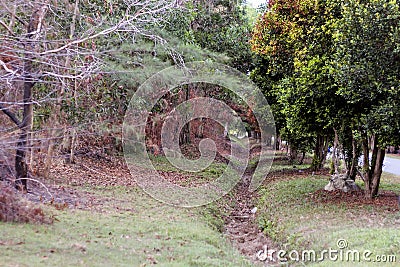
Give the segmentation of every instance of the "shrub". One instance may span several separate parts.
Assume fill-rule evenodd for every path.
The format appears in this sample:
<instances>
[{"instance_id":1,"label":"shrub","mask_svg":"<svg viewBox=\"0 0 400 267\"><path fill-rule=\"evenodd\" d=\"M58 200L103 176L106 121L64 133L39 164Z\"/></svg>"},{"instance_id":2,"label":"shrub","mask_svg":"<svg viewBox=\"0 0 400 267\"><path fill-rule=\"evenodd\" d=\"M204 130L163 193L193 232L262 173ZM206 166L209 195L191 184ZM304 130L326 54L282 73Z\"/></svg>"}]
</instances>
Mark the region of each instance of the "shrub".
<instances>
[{"instance_id":1,"label":"shrub","mask_svg":"<svg viewBox=\"0 0 400 267\"><path fill-rule=\"evenodd\" d=\"M53 218L45 214L42 208L33 203L23 199L15 193L14 189L4 183L0 183L0 221L9 222L28 223L49 224L53 223Z\"/></svg>"}]
</instances>

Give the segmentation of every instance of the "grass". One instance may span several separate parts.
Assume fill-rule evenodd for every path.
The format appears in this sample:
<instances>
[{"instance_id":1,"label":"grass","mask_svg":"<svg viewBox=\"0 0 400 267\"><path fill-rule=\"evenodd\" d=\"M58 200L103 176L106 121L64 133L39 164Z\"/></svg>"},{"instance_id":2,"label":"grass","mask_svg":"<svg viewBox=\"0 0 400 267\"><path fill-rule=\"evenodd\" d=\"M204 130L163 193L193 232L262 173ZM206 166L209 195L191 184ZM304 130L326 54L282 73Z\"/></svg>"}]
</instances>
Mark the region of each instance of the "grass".
<instances>
[{"instance_id":1,"label":"grass","mask_svg":"<svg viewBox=\"0 0 400 267\"><path fill-rule=\"evenodd\" d=\"M325 249L338 249L337 241L344 238L349 246L342 251L357 250L361 252L371 251L371 260L375 260L376 255L395 255L398 264L400 260L400 214L385 211L385 209L368 206L350 208L344 204L326 204L313 201L310 196L313 192L324 187L328 181L328 176L312 176L297 178L293 175L269 184L259 190L260 197L258 206L262 207L258 216L259 224L266 234L273 238L277 243L281 244L281 248L289 252L293 250L300 252L311 249L318 253ZM327 256L323 262L312 262L290 261L292 266L307 264L319 266L397 266L396 263L381 263L363 261L357 262L351 261L330 260ZM386 173L382 178L382 190L400 189L399 185L393 182L398 182L400 177L395 177ZM279 165L274 167L279 170ZM295 254L290 254L295 258ZM288 253L286 257L290 258Z\"/></svg>"},{"instance_id":2,"label":"grass","mask_svg":"<svg viewBox=\"0 0 400 267\"><path fill-rule=\"evenodd\" d=\"M233 248L221 234L224 223L222 216L229 212L229 208L235 205L234 192L216 202L203 207L192 209L177 208L155 201L137 187L98 187L88 186L75 189L86 191L99 200L101 206L93 206L91 210L68 209L60 211L48 206L44 207L55 214L57 221L52 225L0 223L0 266L147 266L156 264L160 266L252 266L249 262ZM328 181L328 176L310 175L296 176L292 169L305 169L309 165L290 165L283 161L276 161L272 167L272 171L280 174L278 179L274 179L259 190L258 211L258 220L260 227L286 251L296 250L300 252L310 249L320 252L324 249L338 249L337 245L338 239L345 239L348 244L347 250L372 251L371 257L378 255L395 255L400 262L400 213L387 212L372 206L366 206L351 208L344 204L332 204L316 203L310 197L313 192L324 187ZM328 260L321 262L306 262L306 264L320 266L397 266L393 263L354 262L334 261ZM400 192L400 176L384 173L382 177L381 189ZM225 170L225 165L213 163L202 175L207 179L214 179ZM165 158L158 157L152 159L157 169L165 171L175 171ZM292 260L290 266L301 266L305 263Z\"/></svg>"},{"instance_id":3,"label":"grass","mask_svg":"<svg viewBox=\"0 0 400 267\"><path fill-rule=\"evenodd\" d=\"M397 175L389 173L383 172L381 178L380 190L390 190L395 192L398 194L400 194L400 175Z\"/></svg>"},{"instance_id":4,"label":"grass","mask_svg":"<svg viewBox=\"0 0 400 267\"><path fill-rule=\"evenodd\" d=\"M88 210L72 210L68 209L63 211L53 210L58 220L51 226L28 224L0 223L0 266L147 266L155 264L162 266L251 266L222 236L213 225L218 225L211 209L203 208L203 215L197 210L178 208L164 205L154 200L136 188L127 189L122 187L104 188L90 188L92 194L103 199L102 211Z\"/></svg>"},{"instance_id":5,"label":"grass","mask_svg":"<svg viewBox=\"0 0 400 267\"><path fill-rule=\"evenodd\" d=\"M162 156L151 156L150 158L153 164L154 168L158 171L172 172L176 172L184 174L193 175L193 173L191 172L182 171L171 164L166 157ZM222 163L214 162L212 162L208 167L203 170L196 172L196 177L201 177L205 179L210 180L214 179L218 177L224 172L226 168L226 164Z\"/></svg>"}]
</instances>

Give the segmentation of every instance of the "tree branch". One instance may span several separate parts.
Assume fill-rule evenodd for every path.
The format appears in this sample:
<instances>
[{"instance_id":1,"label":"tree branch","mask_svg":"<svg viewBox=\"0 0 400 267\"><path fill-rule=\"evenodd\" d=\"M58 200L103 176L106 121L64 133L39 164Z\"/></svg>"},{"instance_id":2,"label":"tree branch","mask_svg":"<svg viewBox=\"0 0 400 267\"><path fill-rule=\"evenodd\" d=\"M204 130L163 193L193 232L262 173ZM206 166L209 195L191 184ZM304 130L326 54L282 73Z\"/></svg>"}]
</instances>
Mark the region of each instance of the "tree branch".
<instances>
[{"instance_id":1,"label":"tree branch","mask_svg":"<svg viewBox=\"0 0 400 267\"><path fill-rule=\"evenodd\" d=\"M23 20L17 16L16 16L15 12L13 12L8 8L7 4L5 4L2 0L1 2L2 4L5 9L14 17L22 24L26 27L28 24Z\"/></svg>"},{"instance_id":2,"label":"tree branch","mask_svg":"<svg viewBox=\"0 0 400 267\"><path fill-rule=\"evenodd\" d=\"M17 73L16 69L15 71L14 71L7 67L6 63L1 60L0 59L0 64L4 69L6 71L11 74L13 74L13 75Z\"/></svg>"},{"instance_id":3,"label":"tree branch","mask_svg":"<svg viewBox=\"0 0 400 267\"><path fill-rule=\"evenodd\" d=\"M361 171L357 168L357 172L361 179L365 182L365 178Z\"/></svg>"},{"instance_id":4,"label":"tree branch","mask_svg":"<svg viewBox=\"0 0 400 267\"><path fill-rule=\"evenodd\" d=\"M10 28L1 20L0 19L0 24L13 36L15 36L14 32L10 29L12 28Z\"/></svg>"},{"instance_id":5,"label":"tree branch","mask_svg":"<svg viewBox=\"0 0 400 267\"><path fill-rule=\"evenodd\" d=\"M21 123L14 113L12 112L7 108L6 108L0 104L0 110L5 114L19 127L20 127Z\"/></svg>"},{"instance_id":6,"label":"tree branch","mask_svg":"<svg viewBox=\"0 0 400 267\"><path fill-rule=\"evenodd\" d=\"M88 40L94 39L100 36L105 35L106 35L117 30L120 26L121 21L120 23L114 26L99 32L93 35L80 39L70 42L58 48L50 50L45 51L41 53L40 54L40 55L44 55L54 53L59 52L73 45L76 45L84 42Z\"/></svg>"}]
</instances>

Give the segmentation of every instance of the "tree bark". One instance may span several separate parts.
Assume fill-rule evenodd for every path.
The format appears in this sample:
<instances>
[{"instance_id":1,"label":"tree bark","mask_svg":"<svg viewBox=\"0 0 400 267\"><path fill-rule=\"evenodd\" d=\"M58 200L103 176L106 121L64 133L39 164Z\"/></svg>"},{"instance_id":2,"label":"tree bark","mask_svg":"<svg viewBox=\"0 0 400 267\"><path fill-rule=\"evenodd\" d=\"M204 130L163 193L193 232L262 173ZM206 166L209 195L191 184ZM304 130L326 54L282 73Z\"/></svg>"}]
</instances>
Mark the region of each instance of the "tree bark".
<instances>
[{"instance_id":1,"label":"tree bark","mask_svg":"<svg viewBox=\"0 0 400 267\"><path fill-rule=\"evenodd\" d=\"M338 149L339 143L337 130L335 128L334 131L334 136L335 134L334 140L334 144L332 154L332 159L334 170L334 174L339 174L339 153Z\"/></svg>"},{"instance_id":2,"label":"tree bark","mask_svg":"<svg viewBox=\"0 0 400 267\"><path fill-rule=\"evenodd\" d=\"M27 191L27 180L24 178L28 178L28 167L26 159L27 153L29 149L29 135L32 128L33 109L32 100L32 91L34 84L34 78L32 75L34 55L37 45L37 39L41 30L44 18L47 11L47 4L45 3L36 8L31 17L30 20L27 31L27 35L28 41L25 42L26 50L31 52L25 55L24 60L24 78L23 91L24 89L23 98L23 118L20 125L20 133L17 145L15 162L16 176L16 187L25 192Z\"/></svg>"},{"instance_id":3,"label":"tree bark","mask_svg":"<svg viewBox=\"0 0 400 267\"><path fill-rule=\"evenodd\" d=\"M28 177L28 168L26 160L26 156L28 151L28 146L29 140L28 135L31 130L32 126L32 117L33 113L32 100L32 94L33 82L28 81L29 77L26 77L24 84L24 92L23 101L24 105L23 114L23 118L21 126L21 132L19 136L19 140L17 144L15 164L16 176L16 187L22 191L27 192L27 182L26 178ZM31 67L31 62L26 62L25 69L26 70L30 71Z\"/></svg>"},{"instance_id":4,"label":"tree bark","mask_svg":"<svg viewBox=\"0 0 400 267\"><path fill-rule=\"evenodd\" d=\"M306 153L307 152L303 150L302 153L301 160L300 158L299 165L302 165L304 162L305 157Z\"/></svg>"},{"instance_id":5,"label":"tree bark","mask_svg":"<svg viewBox=\"0 0 400 267\"><path fill-rule=\"evenodd\" d=\"M311 166L312 170L315 171L320 170L323 166L325 162L328 146L328 138L324 136L318 134L316 138L316 142L315 147L313 160Z\"/></svg>"},{"instance_id":6,"label":"tree bark","mask_svg":"<svg viewBox=\"0 0 400 267\"><path fill-rule=\"evenodd\" d=\"M181 132L180 135L180 139L179 141L180 145L188 144L191 142L190 137L190 124L188 121L183 127ZM185 89L185 101L188 101L190 98L190 88L188 84Z\"/></svg>"},{"instance_id":7,"label":"tree bark","mask_svg":"<svg viewBox=\"0 0 400 267\"><path fill-rule=\"evenodd\" d=\"M363 144L363 157L364 161L363 166L363 172L365 187L365 197L368 199L372 199L378 195L379 188L385 154L385 149L380 148L377 144L377 140L378 140L376 135L372 135L371 139L369 140L366 133L364 132L362 146ZM369 158L369 143L373 146L372 150L371 161Z\"/></svg>"},{"instance_id":8,"label":"tree bark","mask_svg":"<svg viewBox=\"0 0 400 267\"><path fill-rule=\"evenodd\" d=\"M288 155L289 161L290 163L294 163L297 158L298 154L297 147L294 145L290 143L288 143L288 152L289 150Z\"/></svg>"},{"instance_id":9,"label":"tree bark","mask_svg":"<svg viewBox=\"0 0 400 267\"><path fill-rule=\"evenodd\" d=\"M277 136L275 142L275 150L278 151L280 150L280 146L281 140L279 136Z\"/></svg>"},{"instance_id":10,"label":"tree bark","mask_svg":"<svg viewBox=\"0 0 400 267\"><path fill-rule=\"evenodd\" d=\"M352 135L352 158L350 167L348 170L347 176L352 180L355 181L355 180L357 173L357 169L359 154L357 154L357 146L356 141L354 137L354 135Z\"/></svg>"},{"instance_id":11,"label":"tree bark","mask_svg":"<svg viewBox=\"0 0 400 267\"><path fill-rule=\"evenodd\" d=\"M377 196L379 188L381 175L382 173L383 163L385 155L385 149L381 149L379 148L377 152L377 156L374 168L374 170L372 175L372 179L370 185L371 191L371 195L368 197L371 198Z\"/></svg>"}]
</instances>

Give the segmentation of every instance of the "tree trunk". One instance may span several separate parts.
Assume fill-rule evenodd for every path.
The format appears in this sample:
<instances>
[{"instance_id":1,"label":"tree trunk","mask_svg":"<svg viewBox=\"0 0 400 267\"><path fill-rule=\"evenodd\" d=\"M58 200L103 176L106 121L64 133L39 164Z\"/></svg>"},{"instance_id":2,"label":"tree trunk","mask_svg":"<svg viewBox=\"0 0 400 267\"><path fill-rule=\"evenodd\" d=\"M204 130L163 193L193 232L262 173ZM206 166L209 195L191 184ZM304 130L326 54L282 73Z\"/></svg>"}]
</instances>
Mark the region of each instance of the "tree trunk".
<instances>
[{"instance_id":1,"label":"tree trunk","mask_svg":"<svg viewBox=\"0 0 400 267\"><path fill-rule=\"evenodd\" d=\"M181 132L180 135L180 139L179 141L180 145L188 144L191 142L190 137L190 124L188 121L183 127ZM188 84L185 89L185 101L188 101L190 97L190 88Z\"/></svg>"},{"instance_id":2,"label":"tree trunk","mask_svg":"<svg viewBox=\"0 0 400 267\"><path fill-rule=\"evenodd\" d=\"M338 134L336 129L334 129L334 136L335 134L334 140L334 144L332 154L332 159L334 170L333 169L335 175L339 174L339 151L338 147L339 145Z\"/></svg>"},{"instance_id":3,"label":"tree trunk","mask_svg":"<svg viewBox=\"0 0 400 267\"><path fill-rule=\"evenodd\" d=\"M381 175L382 173L383 163L385 155L385 149L381 149L379 148L377 152L377 156L375 165L373 171L371 183L370 182L371 193L369 197L369 198L377 196L379 188Z\"/></svg>"},{"instance_id":4,"label":"tree trunk","mask_svg":"<svg viewBox=\"0 0 400 267\"><path fill-rule=\"evenodd\" d=\"M297 158L298 154L298 152L296 146L290 143L288 143L288 148L289 150L288 155L289 161L290 163L294 163Z\"/></svg>"},{"instance_id":5,"label":"tree trunk","mask_svg":"<svg viewBox=\"0 0 400 267\"><path fill-rule=\"evenodd\" d=\"M318 134L316 138L316 142L315 147L313 160L311 166L312 170L315 171L320 170L323 166L325 162L328 146L328 138Z\"/></svg>"},{"instance_id":6,"label":"tree trunk","mask_svg":"<svg viewBox=\"0 0 400 267\"><path fill-rule=\"evenodd\" d=\"M21 126L21 132L19 136L19 140L17 144L15 164L16 176L16 187L22 191L27 192L27 182L26 178L28 177L28 166L26 160L28 149L29 138L28 137L32 127L32 118L33 114L32 97L32 93L33 83L29 81L30 77L28 75L24 83L24 92L23 101L24 105L23 114L23 118ZM29 71L31 68L31 61L26 62L25 69Z\"/></svg>"},{"instance_id":7,"label":"tree trunk","mask_svg":"<svg viewBox=\"0 0 400 267\"><path fill-rule=\"evenodd\" d=\"M364 161L363 166L363 172L365 187L365 196L367 199L371 199L375 197L378 193L381 175L382 173L383 163L385 155L385 149L378 147L377 142L377 136L373 135L370 143L368 139L367 134L363 134L363 157ZM373 146L372 151L371 160L369 160L369 143Z\"/></svg>"},{"instance_id":8,"label":"tree trunk","mask_svg":"<svg viewBox=\"0 0 400 267\"><path fill-rule=\"evenodd\" d=\"M324 136L323 138L323 142L321 154L322 161L321 164L321 168L323 167L326 161L326 159L328 152L328 146L329 142L328 144L329 139L328 136Z\"/></svg>"},{"instance_id":9,"label":"tree trunk","mask_svg":"<svg viewBox=\"0 0 400 267\"><path fill-rule=\"evenodd\" d=\"M347 174L348 178L354 181L356 181L355 180L357 173L357 168L359 155L357 153L357 146L356 141L354 137L354 135L352 135L352 158L350 167Z\"/></svg>"},{"instance_id":10,"label":"tree trunk","mask_svg":"<svg viewBox=\"0 0 400 267\"><path fill-rule=\"evenodd\" d=\"M278 151L280 150L280 144L281 140L279 136L278 135L275 141L275 150Z\"/></svg>"},{"instance_id":11,"label":"tree trunk","mask_svg":"<svg viewBox=\"0 0 400 267\"><path fill-rule=\"evenodd\" d=\"M204 133L203 118L200 118L199 120L199 124L196 135L197 138L203 138Z\"/></svg>"},{"instance_id":12,"label":"tree trunk","mask_svg":"<svg viewBox=\"0 0 400 267\"><path fill-rule=\"evenodd\" d=\"M23 178L28 178L28 167L26 161L29 143L29 135L32 128L33 109L32 100L32 89L34 85L32 74L34 55L37 45L37 39L42 28L43 20L47 10L47 3L43 3L42 5L38 6L32 14L27 31L27 37L28 41L26 41L25 45L30 53L25 54L24 63L24 82L23 91L24 89L23 98L23 118L20 125L20 129L21 131L17 145L15 162L16 176L16 187L25 192L27 191L27 180Z\"/></svg>"}]
</instances>

